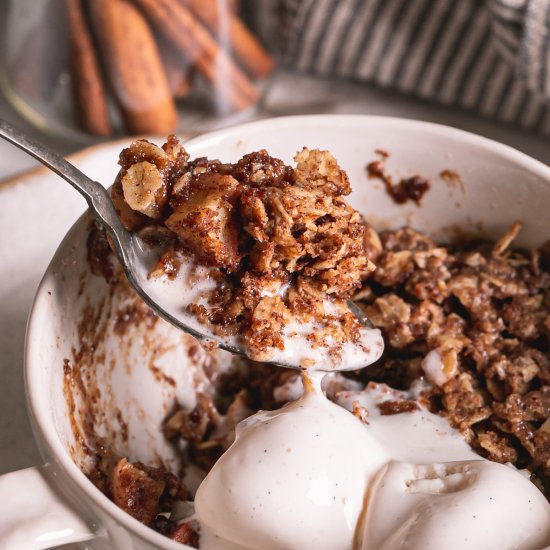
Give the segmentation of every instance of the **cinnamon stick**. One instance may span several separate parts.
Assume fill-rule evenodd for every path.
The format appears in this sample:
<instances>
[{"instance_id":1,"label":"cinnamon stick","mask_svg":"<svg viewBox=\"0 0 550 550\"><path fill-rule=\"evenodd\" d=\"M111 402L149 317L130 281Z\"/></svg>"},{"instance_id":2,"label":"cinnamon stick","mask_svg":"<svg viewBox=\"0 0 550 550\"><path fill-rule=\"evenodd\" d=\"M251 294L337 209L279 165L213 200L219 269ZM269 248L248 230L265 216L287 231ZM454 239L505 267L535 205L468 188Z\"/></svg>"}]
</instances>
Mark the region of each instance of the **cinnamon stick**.
<instances>
[{"instance_id":1,"label":"cinnamon stick","mask_svg":"<svg viewBox=\"0 0 550 550\"><path fill-rule=\"evenodd\" d=\"M102 47L103 59L107 69L112 90L121 108L128 130L134 133L154 133L163 134L174 130L178 119L175 104L169 87L155 39L144 17L129 0L93 0L91 4L93 20Z\"/></svg>"},{"instance_id":2,"label":"cinnamon stick","mask_svg":"<svg viewBox=\"0 0 550 550\"><path fill-rule=\"evenodd\" d=\"M230 10L234 13L238 13L238 12L240 8L240 0L226 0L227 3Z\"/></svg>"},{"instance_id":3,"label":"cinnamon stick","mask_svg":"<svg viewBox=\"0 0 550 550\"><path fill-rule=\"evenodd\" d=\"M179 51L189 59L197 69L213 86L221 98L232 108L238 110L246 109L255 103L259 96L258 91L246 75L219 45L209 32L187 7L178 1L170 0L134 0L135 4L139 6L153 23Z\"/></svg>"},{"instance_id":4,"label":"cinnamon stick","mask_svg":"<svg viewBox=\"0 0 550 550\"><path fill-rule=\"evenodd\" d=\"M225 39L230 50L234 53L238 61L255 77L263 77L272 72L274 63L270 55L232 9L228 0L184 0L191 10L215 35L222 45ZM220 3L226 2L226 9L220 9Z\"/></svg>"},{"instance_id":5,"label":"cinnamon stick","mask_svg":"<svg viewBox=\"0 0 550 550\"><path fill-rule=\"evenodd\" d=\"M88 132L101 136L107 136L112 134L112 127L109 119L105 89L92 37L85 18L82 5L80 0L65 0L68 20L71 54L71 65L73 89L79 117L83 126Z\"/></svg>"},{"instance_id":6,"label":"cinnamon stick","mask_svg":"<svg viewBox=\"0 0 550 550\"><path fill-rule=\"evenodd\" d=\"M191 89L191 80L192 66L188 59L181 54L163 35L158 34L156 37L159 50L170 90L174 98L178 100L187 96Z\"/></svg>"}]
</instances>

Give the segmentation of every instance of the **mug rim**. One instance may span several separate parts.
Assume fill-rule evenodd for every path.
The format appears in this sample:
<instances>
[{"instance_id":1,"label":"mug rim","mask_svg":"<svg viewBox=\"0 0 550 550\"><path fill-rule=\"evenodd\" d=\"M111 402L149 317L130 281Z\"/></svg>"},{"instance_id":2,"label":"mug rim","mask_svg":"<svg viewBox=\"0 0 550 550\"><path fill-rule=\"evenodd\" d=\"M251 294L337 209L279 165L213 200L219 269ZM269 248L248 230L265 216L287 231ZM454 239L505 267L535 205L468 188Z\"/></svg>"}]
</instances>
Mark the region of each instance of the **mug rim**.
<instances>
[{"instance_id":1,"label":"mug rim","mask_svg":"<svg viewBox=\"0 0 550 550\"><path fill-rule=\"evenodd\" d=\"M54 461L78 489L77 495L83 494L105 513L114 519L131 533L156 546L174 550L187 547L158 533L126 513L93 485L81 470L72 460L57 434L45 399L41 398L41 388L37 381L36 371L41 367L34 342L40 340L32 336L40 332L39 312L46 307L45 292L55 267L61 258L68 243L72 241L75 233L91 214L87 211L75 221L61 242L48 266L35 294L27 323L24 352L24 372L27 407L35 437L40 443L41 454L46 462ZM186 149L196 150L229 139L239 139L239 132L252 130L257 134L276 131L284 132L296 125L319 125L334 124L365 128L365 124L383 125L387 128L398 130L403 127L479 147L480 154L487 154L497 157L505 157L519 167L538 176L550 186L550 167L510 146L463 130L440 124L396 117L364 115L330 115L304 115L273 118L250 122L203 134L184 142Z\"/></svg>"}]
</instances>

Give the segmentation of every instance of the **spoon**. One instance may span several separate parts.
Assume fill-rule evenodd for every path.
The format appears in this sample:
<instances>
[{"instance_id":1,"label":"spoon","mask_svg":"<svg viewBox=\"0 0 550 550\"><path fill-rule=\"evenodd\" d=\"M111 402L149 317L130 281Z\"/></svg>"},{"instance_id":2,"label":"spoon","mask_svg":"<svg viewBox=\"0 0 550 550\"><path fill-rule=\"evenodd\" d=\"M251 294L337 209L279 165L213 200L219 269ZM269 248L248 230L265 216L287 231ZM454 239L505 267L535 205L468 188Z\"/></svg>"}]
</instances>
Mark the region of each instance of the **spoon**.
<instances>
[{"instance_id":1,"label":"spoon","mask_svg":"<svg viewBox=\"0 0 550 550\"><path fill-rule=\"evenodd\" d=\"M84 197L92 213L108 234L115 252L123 267L126 277L141 299L159 316L173 325L200 340L213 341L222 349L238 355L247 355L244 349L235 343L235 338L230 340L216 335L185 310L185 303L173 301L173 293L158 291L158 286L152 284L149 276L158 256L153 249L135 234L124 228L110 198L109 192L99 183L92 180L61 156L34 141L4 120L0 119L0 137L26 152L64 179ZM372 325L360 309L351 300L348 304L352 312L366 329L371 329ZM285 360L268 363L278 366L302 370L299 363Z\"/></svg>"}]
</instances>

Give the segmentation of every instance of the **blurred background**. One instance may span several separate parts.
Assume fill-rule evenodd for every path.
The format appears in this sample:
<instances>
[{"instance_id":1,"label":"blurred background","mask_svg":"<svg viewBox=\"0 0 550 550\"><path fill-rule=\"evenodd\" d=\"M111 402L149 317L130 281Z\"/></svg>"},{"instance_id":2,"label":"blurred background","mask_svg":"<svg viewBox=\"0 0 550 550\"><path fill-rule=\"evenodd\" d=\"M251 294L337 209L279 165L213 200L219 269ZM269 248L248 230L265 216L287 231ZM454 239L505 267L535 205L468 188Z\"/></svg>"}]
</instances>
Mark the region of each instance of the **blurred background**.
<instances>
[{"instance_id":1,"label":"blurred background","mask_svg":"<svg viewBox=\"0 0 550 550\"><path fill-rule=\"evenodd\" d=\"M249 120L271 116L316 113L365 113L423 119L463 128L507 143L549 163L550 112L547 101L550 6L549 0L309 0L0 0L0 115L66 154L93 144L130 135L158 135L174 132L187 136ZM18 152L8 167L4 167L0 177L10 176L34 164Z\"/></svg>"}]
</instances>

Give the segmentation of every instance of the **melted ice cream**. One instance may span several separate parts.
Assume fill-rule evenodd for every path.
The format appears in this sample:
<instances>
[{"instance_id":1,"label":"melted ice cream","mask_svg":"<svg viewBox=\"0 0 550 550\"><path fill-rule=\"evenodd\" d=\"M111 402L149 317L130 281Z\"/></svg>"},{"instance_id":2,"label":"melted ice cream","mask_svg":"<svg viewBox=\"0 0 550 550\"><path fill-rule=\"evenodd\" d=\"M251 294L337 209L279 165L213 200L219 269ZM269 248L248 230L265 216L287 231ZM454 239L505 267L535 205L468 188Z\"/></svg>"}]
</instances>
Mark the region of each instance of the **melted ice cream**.
<instances>
[{"instance_id":1,"label":"melted ice cream","mask_svg":"<svg viewBox=\"0 0 550 550\"><path fill-rule=\"evenodd\" d=\"M361 328L359 341L345 343L336 355L330 341L326 345L315 345L307 337L319 330L319 326L314 322L303 323L292 320L283 330L284 349L272 349L268 361L290 366L299 367L313 363L312 370L353 370L365 367L378 359L381 355L384 347L380 329ZM246 355L252 356L240 336L221 336L216 334L207 326L201 323L194 314L190 313L186 308L191 304L202 305L209 309L207 296L216 286L216 281L209 276L209 269L196 265L191 261L182 263L176 276L172 279L165 275L150 277L141 283L154 301L158 304L170 315L191 329L196 335L200 334L231 347L243 349ZM326 315L333 314L334 305L327 300L323 303ZM279 289L275 288L269 291L274 295L280 295L288 290L287 285L282 285ZM151 261L151 269L157 260L155 256L155 261Z\"/></svg>"},{"instance_id":2,"label":"melted ice cream","mask_svg":"<svg viewBox=\"0 0 550 550\"><path fill-rule=\"evenodd\" d=\"M298 322L294 321L285 326L283 331L284 349L274 349L269 360L273 362L282 364L311 365L311 370L335 371L360 369L374 362L380 358L384 348L382 336L379 329L362 328L358 342L345 342L335 358L330 339L327 346L319 345L313 346L308 336L319 330L319 326L314 322Z\"/></svg>"}]
</instances>

